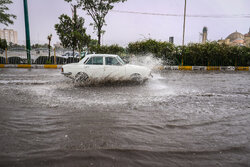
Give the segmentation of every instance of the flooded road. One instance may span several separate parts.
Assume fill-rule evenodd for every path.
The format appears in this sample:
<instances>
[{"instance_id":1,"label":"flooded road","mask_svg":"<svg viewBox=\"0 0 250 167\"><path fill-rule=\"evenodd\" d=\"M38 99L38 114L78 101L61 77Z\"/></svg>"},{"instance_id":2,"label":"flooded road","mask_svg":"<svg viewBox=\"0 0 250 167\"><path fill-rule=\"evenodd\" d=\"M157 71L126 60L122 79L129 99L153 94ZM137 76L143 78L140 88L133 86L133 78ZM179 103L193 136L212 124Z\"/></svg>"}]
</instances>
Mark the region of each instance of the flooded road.
<instances>
[{"instance_id":1,"label":"flooded road","mask_svg":"<svg viewBox=\"0 0 250 167\"><path fill-rule=\"evenodd\" d=\"M187 166L250 166L250 72L201 72L169 71L157 74L144 85L105 85L82 87L73 84L71 80L61 75L60 70L32 69L0 69L0 166L105 166L110 167L115 166L119 167L128 166Z\"/></svg>"}]
</instances>

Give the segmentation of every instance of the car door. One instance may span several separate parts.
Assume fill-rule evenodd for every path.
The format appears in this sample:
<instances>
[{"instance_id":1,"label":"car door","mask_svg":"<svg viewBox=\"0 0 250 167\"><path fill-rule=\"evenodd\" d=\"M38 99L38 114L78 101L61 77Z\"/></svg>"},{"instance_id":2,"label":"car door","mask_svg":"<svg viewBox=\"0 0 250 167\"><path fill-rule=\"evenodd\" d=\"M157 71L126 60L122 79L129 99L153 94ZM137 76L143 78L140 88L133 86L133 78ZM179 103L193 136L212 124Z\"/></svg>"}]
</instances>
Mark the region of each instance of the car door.
<instances>
[{"instance_id":1,"label":"car door","mask_svg":"<svg viewBox=\"0 0 250 167\"><path fill-rule=\"evenodd\" d=\"M124 78L125 76L125 69L124 65L123 65L118 61L116 57L105 57L104 74L104 78L121 79L126 79Z\"/></svg>"},{"instance_id":2,"label":"car door","mask_svg":"<svg viewBox=\"0 0 250 167\"><path fill-rule=\"evenodd\" d=\"M91 78L97 78L99 79L103 77L104 68L103 57L101 56L92 56L94 57L90 57L87 61L83 67L83 72L84 72Z\"/></svg>"}]
</instances>

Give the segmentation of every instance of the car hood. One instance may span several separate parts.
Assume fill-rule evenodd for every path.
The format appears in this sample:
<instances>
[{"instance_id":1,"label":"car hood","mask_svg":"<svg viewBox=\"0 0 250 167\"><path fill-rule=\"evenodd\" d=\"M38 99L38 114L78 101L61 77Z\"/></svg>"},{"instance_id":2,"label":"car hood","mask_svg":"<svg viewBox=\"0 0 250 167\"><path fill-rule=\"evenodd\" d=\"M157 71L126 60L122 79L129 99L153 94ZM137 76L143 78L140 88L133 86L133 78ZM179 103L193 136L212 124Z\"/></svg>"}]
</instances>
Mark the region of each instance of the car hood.
<instances>
[{"instance_id":1,"label":"car hood","mask_svg":"<svg viewBox=\"0 0 250 167\"><path fill-rule=\"evenodd\" d=\"M144 66L137 65L127 64L124 66L127 68L134 68L144 70L150 70L150 69Z\"/></svg>"},{"instance_id":2,"label":"car hood","mask_svg":"<svg viewBox=\"0 0 250 167\"><path fill-rule=\"evenodd\" d=\"M130 72L137 71L142 73L140 74L149 75L151 72L152 71L148 68L147 67L138 65L126 64L125 66L126 70L129 70Z\"/></svg>"},{"instance_id":3,"label":"car hood","mask_svg":"<svg viewBox=\"0 0 250 167\"><path fill-rule=\"evenodd\" d=\"M80 64L78 63L72 63L64 65L62 67L74 66Z\"/></svg>"}]
</instances>

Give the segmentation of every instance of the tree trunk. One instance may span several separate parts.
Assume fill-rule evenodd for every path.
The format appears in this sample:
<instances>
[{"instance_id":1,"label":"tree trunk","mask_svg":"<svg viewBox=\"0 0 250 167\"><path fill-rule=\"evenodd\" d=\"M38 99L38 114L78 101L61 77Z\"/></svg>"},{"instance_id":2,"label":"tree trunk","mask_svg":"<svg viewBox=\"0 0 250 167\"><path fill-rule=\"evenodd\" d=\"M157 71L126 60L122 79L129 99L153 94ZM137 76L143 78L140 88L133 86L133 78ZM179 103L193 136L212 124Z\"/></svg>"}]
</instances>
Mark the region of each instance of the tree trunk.
<instances>
[{"instance_id":1,"label":"tree trunk","mask_svg":"<svg viewBox=\"0 0 250 167\"><path fill-rule=\"evenodd\" d=\"M48 49L49 51L49 60L50 58L50 39L49 41Z\"/></svg>"},{"instance_id":2,"label":"tree trunk","mask_svg":"<svg viewBox=\"0 0 250 167\"><path fill-rule=\"evenodd\" d=\"M101 46L101 28L98 28L98 46Z\"/></svg>"},{"instance_id":3,"label":"tree trunk","mask_svg":"<svg viewBox=\"0 0 250 167\"><path fill-rule=\"evenodd\" d=\"M73 62L74 64L74 60L75 54L74 56L75 48L74 46L73 48Z\"/></svg>"}]
</instances>

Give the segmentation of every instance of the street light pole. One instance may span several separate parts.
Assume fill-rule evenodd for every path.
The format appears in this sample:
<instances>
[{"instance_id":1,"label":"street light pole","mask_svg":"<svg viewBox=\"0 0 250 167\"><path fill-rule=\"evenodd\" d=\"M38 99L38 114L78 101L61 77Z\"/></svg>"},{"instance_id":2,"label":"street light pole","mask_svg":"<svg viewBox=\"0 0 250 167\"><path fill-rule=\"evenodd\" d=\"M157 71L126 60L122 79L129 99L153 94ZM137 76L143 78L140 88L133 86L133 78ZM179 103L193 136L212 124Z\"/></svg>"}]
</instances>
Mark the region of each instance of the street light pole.
<instances>
[{"instance_id":1,"label":"street light pole","mask_svg":"<svg viewBox=\"0 0 250 167\"><path fill-rule=\"evenodd\" d=\"M185 29L186 15L186 0L185 0L184 13L184 18L183 29L183 33L182 46L184 46L185 34Z\"/></svg>"},{"instance_id":2,"label":"street light pole","mask_svg":"<svg viewBox=\"0 0 250 167\"><path fill-rule=\"evenodd\" d=\"M184 18L183 29L183 33L182 46L182 60L181 64L183 67L184 62L183 64L183 52L184 48L185 36L185 29L186 15L186 0L185 0L184 13Z\"/></svg>"},{"instance_id":3,"label":"street light pole","mask_svg":"<svg viewBox=\"0 0 250 167\"><path fill-rule=\"evenodd\" d=\"M31 64L30 49L30 38L29 25L28 10L27 0L23 0L24 8L25 25L26 39L26 46L27 58L28 64Z\"/></svg>"}]
</instances>

